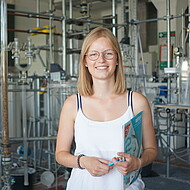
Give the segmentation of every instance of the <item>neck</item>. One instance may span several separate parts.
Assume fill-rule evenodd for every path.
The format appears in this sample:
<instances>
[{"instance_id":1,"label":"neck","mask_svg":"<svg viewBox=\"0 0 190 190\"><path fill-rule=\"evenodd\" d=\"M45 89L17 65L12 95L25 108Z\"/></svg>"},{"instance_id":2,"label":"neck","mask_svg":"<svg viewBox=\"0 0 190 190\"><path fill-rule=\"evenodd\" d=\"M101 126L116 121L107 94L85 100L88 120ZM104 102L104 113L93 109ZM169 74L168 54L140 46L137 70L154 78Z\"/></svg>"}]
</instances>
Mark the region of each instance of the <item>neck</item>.
<instances>
[{"instance_id":1,"label":"neck","mask_svg":"<svg viewBox=\"0 0 190 190\"><path fill-rule=\"evenodd\" d=\"M106 98L114 94L113 90L114 86L115 81L114 83L114 81L105 81L101 80L97 81L96 79L96 83L94 80L93 87L94 91L94 95L93 96L101 98Z\"/></svg>"}]
</instances>

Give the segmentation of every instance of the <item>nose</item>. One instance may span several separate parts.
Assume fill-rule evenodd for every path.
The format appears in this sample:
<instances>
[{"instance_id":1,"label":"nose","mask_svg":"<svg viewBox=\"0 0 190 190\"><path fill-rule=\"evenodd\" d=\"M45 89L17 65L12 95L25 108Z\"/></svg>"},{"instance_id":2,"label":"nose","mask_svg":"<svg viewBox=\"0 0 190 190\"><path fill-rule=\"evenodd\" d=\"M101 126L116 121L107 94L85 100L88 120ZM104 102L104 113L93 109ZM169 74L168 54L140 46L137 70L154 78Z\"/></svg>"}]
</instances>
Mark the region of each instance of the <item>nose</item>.
<instances>
[{"instance_id":1,"label":"nose","mask_svg":"<svg viewBox=\"0 0 190 190\"><path fill-rule=\"evenodd\" d=\"M100 53L98 60L100 62L101 62L105 60L104 55L103 53Z\"/></svg>"}]
</instances>

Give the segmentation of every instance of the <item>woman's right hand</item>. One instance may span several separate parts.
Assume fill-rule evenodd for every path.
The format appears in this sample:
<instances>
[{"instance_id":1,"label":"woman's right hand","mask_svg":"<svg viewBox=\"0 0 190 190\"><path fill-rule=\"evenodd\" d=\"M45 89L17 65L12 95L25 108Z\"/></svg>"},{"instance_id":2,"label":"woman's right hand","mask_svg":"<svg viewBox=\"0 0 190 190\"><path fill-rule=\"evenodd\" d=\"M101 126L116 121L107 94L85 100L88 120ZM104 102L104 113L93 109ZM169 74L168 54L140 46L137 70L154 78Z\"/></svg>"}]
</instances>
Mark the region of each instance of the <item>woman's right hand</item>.
<instances>
[{"instance_id":1,"label":"woman's right hand","mask_svg":"<svg viewBox=\"0 0 190 190\"><path fill-rule=\"evenodd\" d=\"M81 167L87 169L87 170L92 176L97 177L107 174L112 168L113 170L113 166L106 166L111 163L110 161L103 159L95 157L90 157L84 156L80 158L80 163Z\"/></svg>"}]
</instances>

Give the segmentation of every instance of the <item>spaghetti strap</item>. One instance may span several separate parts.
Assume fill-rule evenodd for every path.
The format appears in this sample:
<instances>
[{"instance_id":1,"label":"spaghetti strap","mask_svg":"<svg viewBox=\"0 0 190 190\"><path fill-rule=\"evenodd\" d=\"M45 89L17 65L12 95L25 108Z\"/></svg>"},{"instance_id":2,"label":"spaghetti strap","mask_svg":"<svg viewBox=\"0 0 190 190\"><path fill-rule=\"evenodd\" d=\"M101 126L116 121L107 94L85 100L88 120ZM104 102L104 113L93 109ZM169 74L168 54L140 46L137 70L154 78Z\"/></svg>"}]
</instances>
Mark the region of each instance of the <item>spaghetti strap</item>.
<instances>
[{"instance_id":1,"label":"spaghetti strap","mask_svg":"<svg viewBox=\"0 0 190 190\"><path fill-rule=\"evenodd\" d=\"M133 91L129 91L128 94L128 106L131 106L132 112L133 110L133 101L132 97Z\"/></svg>"},{"instance_id":2,"label":"spaghetti strap","mask_svg":"<svg viewBox=\"0 0 190 190\"><path fill-rule=\"evenodd\" d=\"M77 98L77 107L78 111L80 109L82 109L82 101L81 97L79 93L76 94Z\"/></svg>"}]
</instances>

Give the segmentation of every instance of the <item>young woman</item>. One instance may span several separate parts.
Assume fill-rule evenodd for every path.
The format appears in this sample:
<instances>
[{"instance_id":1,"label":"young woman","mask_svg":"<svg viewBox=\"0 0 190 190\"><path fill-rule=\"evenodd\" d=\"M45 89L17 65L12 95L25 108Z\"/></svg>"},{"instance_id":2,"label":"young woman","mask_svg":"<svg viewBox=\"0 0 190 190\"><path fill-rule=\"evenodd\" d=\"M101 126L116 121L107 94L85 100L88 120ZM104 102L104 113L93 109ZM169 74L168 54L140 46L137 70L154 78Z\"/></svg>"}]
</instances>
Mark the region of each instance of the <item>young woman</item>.
<instances>
[{"instance_id":1,"label":"young woman","mask_svg":"<svg viewBox=\"0 0 190 190\"><path fill-rule=\"evenodd\" d=\"M135 171L151 163L155 158L157 154L157 150L150 108L147 99L142 95L136 92L130 92L126 89L124 77L122 59L119 45L117 40L109 29L98 27L91 31L86 37L82 47L80 61L80 67L78 85L78 93L71 96L65 101L60 117L59 129L57 139L56 156L57 162L67 167L73 168L70 178L67 184L67 190L103 190L144 189L144 184L140 176L131 184L126 187L123 184L123 177L131 172ZM143 151L140 158L135 157L127 153L123 153L123 148L122 125L128 121L140 111L143 111L142 128L142 143ZM74 155L70 154L71 145L74 137L76 144L76 149ZM124 161L118 161L118 158L122 158ZM113 161L114 165L108 166Z\"/></svg>"}]
</instances>

